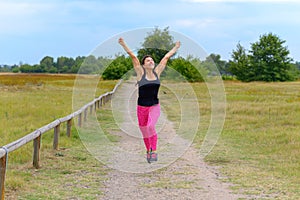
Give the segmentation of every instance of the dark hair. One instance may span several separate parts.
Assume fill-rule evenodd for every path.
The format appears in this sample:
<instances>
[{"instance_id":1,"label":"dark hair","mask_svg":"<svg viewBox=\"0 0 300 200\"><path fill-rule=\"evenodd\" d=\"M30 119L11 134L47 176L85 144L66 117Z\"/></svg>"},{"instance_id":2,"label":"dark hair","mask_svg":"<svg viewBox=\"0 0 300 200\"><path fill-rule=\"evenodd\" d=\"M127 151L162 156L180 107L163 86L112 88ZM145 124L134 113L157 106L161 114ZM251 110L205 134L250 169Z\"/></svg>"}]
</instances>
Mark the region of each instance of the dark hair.
<instances>
[{"instance_id":1,"label":"dark hair","mask_svg":"<svg viewBox=\"0 0 300 200\"><path fill-rule=\"evenodd\" d=\"M153 59L154 58L150 55L146 55L142 58L141 63L143 65L145 61L145 59L149 57Z\"/></svg>"}]
</instances>

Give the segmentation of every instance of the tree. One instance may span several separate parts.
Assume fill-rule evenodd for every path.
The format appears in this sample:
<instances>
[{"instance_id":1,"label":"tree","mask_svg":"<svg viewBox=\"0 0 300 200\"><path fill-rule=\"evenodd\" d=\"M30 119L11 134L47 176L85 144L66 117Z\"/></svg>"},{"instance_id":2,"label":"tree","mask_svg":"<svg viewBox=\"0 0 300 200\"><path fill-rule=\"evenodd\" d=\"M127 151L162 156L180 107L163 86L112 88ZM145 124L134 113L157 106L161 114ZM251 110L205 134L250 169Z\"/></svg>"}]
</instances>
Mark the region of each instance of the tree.
<instances>
[{"instance_id":1,"label":"tree","mask_svg":"<svg viewBox=\"0 0 300 200\"><path fill-rule=\"evenodd\" d=\"M80 67L84 61L85 59L85 57L83 56L77 56L75 60L75 62L73 66L71 68L71 73L78 73L80 69Z\"/></svg>"},{"instance_id":2,"label":"tree","mask_svg":"<svg viewBox=\"0 0 300 200\"><path fill-rule=\"evenodd\" d=\"M230 60L229 63L229 71L236 76L238 80L245 81L249 81L249 77L256 75L252 72L248 56L246 52L246 49L239 43L238 43L236 48L237 49L233 51L231 56L233 60Z\"/></svg>"},{"instance_id":3,"label":"tree","mask_svg":"<svg viewBox=\"0 0 300 200\"><path fill-rule=\"evenodd\" d=\"M200 59L191 57L189 55L187 59L181 57L174 59L170 67L172 68L182 75L187 81L192 82L202 82L204 81L204 77L206 77L207 73L207 71L205 70L201 64L201 63ZM181 78L176 76L178 76L178 74L172 74L172 71L170 76L170 78L174 79Z\"/></svg>"},{"instance_id":4,"label":"tree","mask_svg":"<svg viewBox=\"0 0 300 200\"><path fill-rule=\"evenodd\" d=\"M70 58L62 56L57 58L57 64L56 62L57 72L60 73L68 73L72 70L70 70L75 63L75 60L72 58Z\"/></svg>"},{"instance_id":5,"label":"tree","mask_svg":"<svg viewBox=\"0 0 300 200\"><path fill-rule=\"evenodd\" d=\"M24 64L20 66L20 72L25 73L30 73L34 72L34 67L28 64Z\"/></svg>"},{"instance_id":6,"label":"tree","mask_svg":"<svg viewBox=\"0 0 300 200\"><path fill-rule=\"evenodd\" d=\"M291 68L290 73L295 77L297 77L294 79L299 79L300 77L300 62L297 62L293 63Z\"/></svg>"},{"instance_id":7,"label":"tree","mask_svg":"<svg viewBox=\"0 0 300 200\"><path fill-rule=\"evenodd\" d=\"M295 80L296 76L291 73L292 69L292 60L289 56L289 51L286 46L283 46L286 41L282 40L274 34L270 33L269 34L265 34L261 36L258 42L251 44L251 48L249 58L250 58L250 62L254 72L254 76L249 78L253 81L268 81L266 82L275 81L288 81Z\"/></svg>"},{"instance_id":8,"label":"tree","mask_svg":"<svg viewBox=\"0 0 300 200\"><path fill-rule=\"evenodd\" d=\"M4 66L0 65L0 72L9 72L10 71L12 67L11 67L8 65L2 65Z\"/></svg>"},{"instance_id":9,"label":"tree","mask_svg":"<svg viewBox=\"0 0 300 200\"><path fill-rule=\"evenodd\" d=\"M156 27L153 32L149 32L143 44L142 43L142 47L138 52L138 53L137 57L141 60L144 55L151 55L153 58L155 62L159 62L164 56L174 45L173 38L169 33L168 27L164 28L166 29L161 30Z\"/></svg>"},{"instance_id":10,"label":"tree","mask_svg":"<svg viewBox=\"0 0 300 200\"><path fill-rule=\"evenodd\" d=\"M98 68L97 64L97 60L95 56L93 55L89 55L89 56L85 58L83 62L81 63L78 73L83 74L89 74L96 73L96 72Z\"/></svg>"},{"instance_id":11,"label":"tree","mask_svg":"<svg viewBox=\"0 0 300 200\"><path fill-rule=\"evenodd\" d=\"M54 61L53 57L47 56L45 56L40 62L41 73L42 72L49 72L50 70L54 65Z\"/></svg>"},{"instance_id":12,"label":"tree","mask_svg":"<svg viewBox=\"0 0 300 200\"><path fill-rule=\"evenodd\" d=\"M296 72L295 65L291 64L292 60L289 56L289 51L286 46L283 46L285 41L280 39L279 37L271 33L260 36L259 42L251 43L251 49L247 56L246 51L239 43L237 46L237 50L233 51L232 55L233 61L230 61L230 70L239 80L248 82L251 81L265 81L269 82L273 81L289 81L294 80L298 78L298 74Z\"/></svg>"},{"instance_id":13,"label":"tree","mask_svg":"<svg viewBox=\"0 0 300 200\"><path fill-rule=\"evenodd\" d=\"M207 70L211 71L211 74L214 73L215 69L216 66L221 75L224 75L229 73L227 69L226 68L226 61L222 60L221 61L221 56L218 54L214 54L212 53L207 57L203 63Z\"/></svg>"},{"instance_id":14,"label":"tree","mask_svg":"<svg viewBox=\"0 0 300 200\"><path fill-rule=\"evenodd\" d=\"M132 62L130 58L128 56L127 58L123 55L118 57L110 63L110 64L105 70L102 74L102 78L105 80L112 80L124 78L123 76L127 74L126 73L132 69ZM125 78L127 78L126 76Z\"/></svg>"},{"instance_id":15,"label":"tree","mask_svg":"<svg viewBox=\"0 0 300 200\"><path fill-rule=\"evenodd\" d=\"M300 62L298 60L295 64L296 69L300 70Z\"/></svg>"}]
</instances>

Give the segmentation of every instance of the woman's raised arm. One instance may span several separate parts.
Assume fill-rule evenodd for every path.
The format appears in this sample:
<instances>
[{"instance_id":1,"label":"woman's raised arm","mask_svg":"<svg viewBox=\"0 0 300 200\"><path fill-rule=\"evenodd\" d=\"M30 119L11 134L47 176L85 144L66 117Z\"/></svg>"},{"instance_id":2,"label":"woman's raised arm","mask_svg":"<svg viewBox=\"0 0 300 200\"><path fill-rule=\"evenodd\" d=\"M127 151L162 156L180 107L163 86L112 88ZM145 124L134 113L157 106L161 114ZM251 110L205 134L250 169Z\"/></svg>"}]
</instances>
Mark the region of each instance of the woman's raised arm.
<instances>
[{"instance_id":1,"label":"woman's raised arm","mask_svg":"<svg viewBox=\"0 0 300 200\"><path fill-rule=\"evenodd\" d=\"M140 79L139 78L142 74L143 73L140 63L138 59L129 47L128 47L123 38L119 38L118 43L119 41L119 43L131 58L132 59L133 65L138 77L136 78Z\"/></svg>"},{"instance_id":2,"label":"woman's raised arm","mask_svg":"<svg viewBox=\"0 0 300 200\"><path fill-rule=\"evenodd\" d=\"M157 66L156 68L156 72L158 75L159 77L160 75L165 68L166 65L170 57L172 57L177 51L180 47L181 43L180 45L180 41L178 41L174 44L176 45L167 53L165 55Z\"/></svg>"}]
</instances>

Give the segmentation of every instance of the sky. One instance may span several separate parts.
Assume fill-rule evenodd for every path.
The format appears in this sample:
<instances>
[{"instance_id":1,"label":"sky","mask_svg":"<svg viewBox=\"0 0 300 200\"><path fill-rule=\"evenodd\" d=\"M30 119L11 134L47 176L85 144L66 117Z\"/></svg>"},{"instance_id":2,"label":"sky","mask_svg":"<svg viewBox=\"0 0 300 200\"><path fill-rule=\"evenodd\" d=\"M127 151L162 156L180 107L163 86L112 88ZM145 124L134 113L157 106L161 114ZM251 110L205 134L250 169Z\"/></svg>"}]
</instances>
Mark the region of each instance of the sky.
<instances>
[{"instance_id":1,"label":"sky","mask_svg":"<svg viewBox=\"0 0 300 200\"><path fill-rule=\"evenodd\" d=\"M170 32L175 32L185 36L203 48L207 54L213 53L220 55L222 60L229 60L238 43L249 50L252 43L259 41L259 37L265 34L272 33L276 35L282 40L287 41L283 44L290 50L290 57L296 61L300 61L300 1L294 0L281 1L277 0L202 0L153 0L149 1L125 0L16 0L0 0L0 65L6 64L10 65L23 63L30 64L38 64L43 57L50 56L56 59L60 56L73 57L90 55L93 50L112 38L134 30L146 28L150 30L156 28L162 29L169 27ZM121 49L115 49L116 53Z\"/></svg>"}]
</instances>

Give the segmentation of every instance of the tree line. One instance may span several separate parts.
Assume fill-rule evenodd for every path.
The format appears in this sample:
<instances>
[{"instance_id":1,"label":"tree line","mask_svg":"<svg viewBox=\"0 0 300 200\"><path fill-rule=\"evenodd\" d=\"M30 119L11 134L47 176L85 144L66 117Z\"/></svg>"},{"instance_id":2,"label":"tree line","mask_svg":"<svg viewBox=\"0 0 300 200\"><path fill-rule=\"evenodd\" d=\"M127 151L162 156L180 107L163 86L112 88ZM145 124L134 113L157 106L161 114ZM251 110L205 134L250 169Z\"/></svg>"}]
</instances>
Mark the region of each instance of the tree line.
<instances>
[{"instance_id":1,"label":"tree line","mask_svg":"<svg viewBox=\"0 0 300 200\"><path fill-rule=\"evenodd\" d=\"M273 33L269 33L260 36L259 41L251 44L251 50L246 50L239 42L232 52L231 57L232 59L228 61L222 60L220 55L216 54L210 54L204 61L192 56L182 57L175 57L169 60L167 69L162 75L162 77L168 77L172 79L176 79L180 73L187 81L194 82L203 81L208 76L213 76L220 73L224 79L237 79L245 82L256 81L264 81L268 82L279 81L293 81L299 79L300 75L300 62L294 62L289 56L289 49L283 44L286 42ZM69 73L92 74L101 74L103 79L121 79L124 75L128 76L133 74L131 59L124 55L116 55L115 58L107 57L97 57L91 55L89 56L79 56L75 58L60 56L56 60L50 56L45 56L39 63L34 65L24 64L9 66L6 65L0 66L0 72L42 73ZM173 38L169 33L168 27L162 30L156 28L146 36L141 48L137 53L137 56L140 60L144 55L151 55L158 62L165 54L174 45Z\"/></svg>"},{"instance_id":2,"label":"tree line","mask_svg":"<svg viewBox=\"0 0 300 200\"><path fill-rule=\"evenodd\" d=\"M57 58L57 61L54 61L54 58L50 56L46 56L38 63L40 64L35 64L33 65L20 63L19 65L15 65L11 66L5 65L2 66L2 72L10 72L19 73L17 72L26 73L77 73L81 65L86 58L87 57L81 56L79 56L74 59L75 58L70 57L66 57L62 56Z\"/></svg>"}]
</instances>

